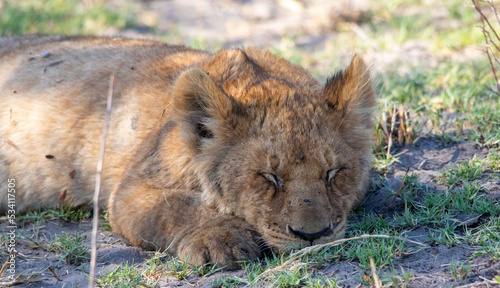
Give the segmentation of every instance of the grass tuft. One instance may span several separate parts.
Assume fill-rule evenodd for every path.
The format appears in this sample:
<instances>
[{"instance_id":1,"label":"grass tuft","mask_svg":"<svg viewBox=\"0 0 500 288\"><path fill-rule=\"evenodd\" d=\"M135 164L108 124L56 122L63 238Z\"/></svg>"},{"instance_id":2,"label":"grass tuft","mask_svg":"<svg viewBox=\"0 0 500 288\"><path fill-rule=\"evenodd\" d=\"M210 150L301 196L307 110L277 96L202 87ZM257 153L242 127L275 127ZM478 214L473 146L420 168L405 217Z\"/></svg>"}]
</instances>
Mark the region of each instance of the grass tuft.
<instances>
[{"instance_id":1,"label":"grass tuft","mask_svg":"<svg viewBox=\"0 0 500 288\"><path fill-rule=\"evenodd\" d=\"M87 237L80 234L69 234L64 232L60 235L53 241L47 245L47 250L61 253L62 255L59 261L65 260L67 264L78 265L84 262L88 262L90 258L89 257L88 249L86 245Z\"/></svg>"}]
</instances>

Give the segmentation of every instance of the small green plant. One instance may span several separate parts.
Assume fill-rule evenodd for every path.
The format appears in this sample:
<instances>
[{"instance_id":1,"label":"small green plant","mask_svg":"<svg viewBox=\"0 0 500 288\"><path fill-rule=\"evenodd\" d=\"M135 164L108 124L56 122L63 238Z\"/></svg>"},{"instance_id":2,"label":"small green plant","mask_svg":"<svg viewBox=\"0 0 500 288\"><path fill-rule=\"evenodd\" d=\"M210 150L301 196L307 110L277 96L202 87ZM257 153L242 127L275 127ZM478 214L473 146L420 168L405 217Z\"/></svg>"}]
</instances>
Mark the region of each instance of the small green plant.
<instances>
[{"instance_id":1,"label":"small green plant","mask_svg":"<svg viewBox=\"0 0 500 288\"><path fill-rule=\"evenodd\" d=\"M458 186L462 184L467 181L473 181L478 179L482 177L484 169L483 161L479 160L475 155L473 158L467 161L462 162L455 168L448 168L442 175L445 181L445 183L448 187L453 188Z\"/></svg>"},{"instance_id":2,"label":"small green plant","mask_svg":"<svg viewBox=\"0 0 500 288\"><path fill-rule=\"evenodd\" d=\"M180 280L183 280L187 278L192 272L193 271L189 268L192 266L188 263L188 259L184 261L179 260L177 257L172 257L169 262L165 264L167 264L170 271L166 272L167 275L174 277Z\"/></svg>"},{"instance_id":3,"label":"small green plant","mask_svg":"<svg viewBox=\"0 0 500 288\"><path fill-rule=\"evenodd\" d=\"M128 262L123 265L118 267L113 271L111 271L96 279L96 283L97 283L99 287L152 287L150 288L156 287L157 280L147 281L141 274L133 264L131 266Z\"/></svg>"},{"instance_id":4,"label":"small green plant","mask_svg":"<svg viewBox=\"0 0 500 288\"><path fill-rule=\"evenodd\" d=\"M225 287L227 288L232 287L236 287L243 284L249 287L250 283L248 280L237 277L232 277L224 276L219 278L218 278L211 283L212 287L215 288L220 288Z\"/></svg>"},{"instance_id":5,"label":"small green plant","mask_svg":"<svg viewBox=\"0 0 500 288\"><path fill-rule=\"evenodd\" d=\"M57 236L55 240L48 244L47 250L52 251L58 252L62 254L60 261L65 260L69 264L78 265L84 262L89 261L88 249L86 246L86 237L80 234L70 234L63 232L61 235Z\"/></svg>"},{"instance_id":6,"label":"small green plant","mask_svg":"<svg viewBox=\"0 0 500 288\"><path fill-rule=\"evenodd\" d=\"M401 268L401 274L399 277L393 267L392 270L392 275L389 280L388 283L391 287L400 288L398 287L404 288L408 287L409 283L413 276L413 273L404 270L403 267L399 267Z\"/></svg>"},{"instance_id":7,"label":"small green plant","mask_svg":"<svg viewBox=\"0 0 500 288\"><path fill-rule=\"evenodd\" d=\"M496 214L495 217L491 217L489 221L478 227L474 228L470 231L467 231L466 235L462 237L469 245L473 245L479 247L479 250L474 253L473 257L478 257L482 255L487 255L493 259L500 260L500 220L498 216L500 214Z\"/></svg>"},{"instance_id":8,"label":"small green plant","mask_svg":"<svg viewBox=\"0 0 500 288\"><path fill-rule=\"evenodd\" d=\"M468 278L469 274L469 271L471 267L471 264L465 264L463 263L459 265L461 266L457 266L453 263L451 263L450 266L450 270L455 281L455 282L459 282L463 281Z\"/></svg>"},{"instance_id":9,"label":"small green plant","mask_svg":"<svg viewBox=\"0 0 500 288\"><path fill-rule=\"evenodd\" d=\"M277 272L273 272L274 280L272 284L276 287L299 287L304 286L307 281L310 280L312 275L308 271L307 266L307 262L302 266L298 266L298 268L290 270L289 269Z\"/></svg>"},{"instance_id":10,"label":"small green plant","mask_svg":"<svg viewBox=\"0 0 500 288\"><path fill-rule=\"evenodd\" d=\"M92 215L92 211L87 209L79 208L61 207L56 208L34 211L30 211L23 215L17 217L18 221L24 223L35 223L57 219L69 222L70 221L79 221L89 219Z\"/></svg>"}]
</instances>

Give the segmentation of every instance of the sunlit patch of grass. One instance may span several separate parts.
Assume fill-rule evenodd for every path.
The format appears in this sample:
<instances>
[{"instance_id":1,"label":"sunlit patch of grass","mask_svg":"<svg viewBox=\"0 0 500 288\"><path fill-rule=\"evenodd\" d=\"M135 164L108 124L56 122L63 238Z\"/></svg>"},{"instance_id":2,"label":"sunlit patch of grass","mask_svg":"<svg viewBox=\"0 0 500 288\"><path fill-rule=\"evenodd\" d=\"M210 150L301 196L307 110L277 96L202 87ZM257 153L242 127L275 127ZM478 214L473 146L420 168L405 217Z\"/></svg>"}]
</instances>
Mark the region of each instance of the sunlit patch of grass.
<instances>
[{"instance_id":1,"label":"sunlit patch of grass","mask_svg":"<svg viewBox=\"0 0 500 288\"><path fill-rule=\"evenodd\" d=\"M452 167L448 168L442 175L445 181L445 183L448 187L453 188L457 186L466 182L473 181L479 179L483 175L484 169L483 165L483 161L479 160L475 155L472 159L465 161L461 162L456 168Z\"/></svg>"},{"instance_id":2,"label":"sunlit patch of grass","mask_svg":"<svg viewBox=\"0 0 500 288\"><path fill-rule=\"evenodd\" d=\"M384 103L394 103L405 106L412 116L411 120L416 124L416 139L420 133L430 133L453 140L463 138L475 141L482 145L497 145L500 141L500 114L499 110L500 100L497 95L487 89L495 83L487 62L483 61L465 64L455 63L441 63L431 71L423 71L415 68L412 73L405 75L393 72L388 73L381 85L377 87L377 91ZM450 128L454 132L454 136L445 135Z\"/></svg>"},{"instance_id":3,"label":"sunlit patch of grass","mask_svg":"<svg viewBox=\"0 0 500 288\"><path fill-rule=\"evenodd\" d=\"M124 29L135 25L134 14L129 9L128 5L121 6L121 8L112 10L103 4L99 4L85 5L84 1L68 0L7 0L3 2L3 7L0 11L0 36L6 36L24 34L41 33L60 34L90 34L95 33L107 28L112 27L119 29Z\"/></svg>"},{"instance_id":4,"label":"sunlit patch of grass","mask_svg":"<svg viewBox=\"0 0 500 288\"><path fill-rule=\"evenodd\" d=\"M53 220L57 219L65 221L79 221L89 219L92 215L92 211L87 209L81 208L59 207L58 208L33 211L30 211L23 215L19 215L17 218L18 221L22 223L31 223L44 221Z\"/></svg>"}]
</instances>

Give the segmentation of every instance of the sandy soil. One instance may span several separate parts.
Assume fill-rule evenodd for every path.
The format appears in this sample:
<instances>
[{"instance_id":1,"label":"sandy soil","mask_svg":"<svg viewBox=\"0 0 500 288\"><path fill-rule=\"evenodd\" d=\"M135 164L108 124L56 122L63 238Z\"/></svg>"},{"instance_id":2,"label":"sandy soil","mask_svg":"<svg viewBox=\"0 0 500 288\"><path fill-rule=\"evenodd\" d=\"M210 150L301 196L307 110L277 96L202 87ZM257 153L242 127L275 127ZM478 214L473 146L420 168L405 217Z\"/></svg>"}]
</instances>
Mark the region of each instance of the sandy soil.
<instances>
[{"instance_id":1,"label":"sandy soil","mask_svg":"<svg viewBox=\"0 0 500 288\"><path fill-rule=\"evenodd\" d=\"M16 258L18 271L22 271L22 287L83 287L87 285L89 262L78 265L69 265L61 260L61 254L47 251L46 245L63 231L67 233L80 233L89 240L91 236L91 221L69 222L54 220L41 223L43 224L29 223L17 231L21 236L16 247L19 252ZM500 269L500 262L489 260L485 257L475 259L467 280L461 283L454 282L448 263L465 263L474 251L468 246L460 245L449 248L430 241L428 228L420 225L407 233L407 238L428 244L428 249L409 249L413 252L394 262L395 267L401 266L407 271L412 271L414 276L409 287L452 287L474 283L471 287L488 287L483 279L492 279ZM440 193L441 188L436 180L437 170L447 165L470 159L475 155L480 158L487 156L488 148L482 148L473 143L462 142L444 145L434 138L422 138L413 145L398 148L408 150L400 158L400 162L393 165L387 177L388 185L396 192L408 167L410 167L410 172L420 175L420 182L427 185L436 193ZM152 253L128 245L118 236L100 227L97 271L99 275L115 269L122 263L138 264L151 259ZM341 261L330 263L318 270L337 279L342 287L358 287L363 272L353 263ZM190 276L185 282L169 276L163 276L157 285L161 287L210 287L215 279L224 275L245 277L245 272L241 271L217 273L208 277ZM386 212L388 216L395 211L402 211L404 204L396 201L389 207L392 197L381 191L375 191L368 194L364 205L366 212L381 213ZM500 199L500 181L497 182L491 183L486 191L488 198ZM487 219L479 217L474 221L467 221L472 226ZM0 231L8 231L7 223L1 223ZM389 274L391 270L380 270L379 275ZM28 275L32 276L32 282L25 282ZM457 215L457 220L466 221L461 215ZM266 286L267 282L262 281L262 286ZM6 279L0 278L0 283ZM52 266L55 275L51 272Z\"/></svg>"},{"instance_id":2,"label":"sandy soil","mask_svg":"<svg viewBox=\"0 0 500 288\"><path fill-rule=\"evenodd\" d=\"M335 27L341 19L352 19L353 34L363 38L363 32L356 23L362 21L371 4L368 0L358 1L354 4L350 1L315 0L311 1L289 0L272 1L258 0L217 0L195 1L173 0L143 1L141 14L146 22L158 19L157 34L175 34L186 43L199 38L206 40L209 47L219 45L223 47L249 45L263 47L277 45L285 35L297 35L297 48L312 52L324 49L330 39L335 36ZM87 285L88 262L78 265L69 265L62 261L60 254L47 251L46 245L62 232L79 233L90 240L91 222L87 220L80 223L51 220L41 224L29 223L16 231L21 235L17 243L16 270L19 274L20 287L83 287ZM407 237L428 244L430 248L418 249L394 262L395 266L414 272L409 287L453 287L463 285L467 287L489 287L484 279L490 279L500 271L500 263L483 258L475 259L467 280L461 283L454 282L448 263L465 263L474 252L467 246L459 245L451 248L433 243L428 237L428 228L422 226L407 232ZM388 183L396 192L408 168L410 172L418 174L422 183L428 184L435 193L439 193L442 188L435 179L439 174L438 170L450 164L477 157L485 157L489 151L472 143L463 142L444 144L434 138L422 138L412 145L398 148L407 150L391 168L387 177ZM437 55L430 52L425 42L412 42L396 47L383 51L374 47L365 56L379 72L392 65L410 66L415 65L432 66L435 62L450 59L465 61L483 56L474 47L466 49L460 53L449 53L445 55ZM100 227L97 271L99 275L115 269L123 263L141 263L151 258L151 253L128 245L120 237ZM339 280L339 285L346 287L358 287L363 274L356 264L340 261L324 266L320 271ZM182 282L171 276L163 276L158 283L158 287L211 287L211 282L225 274L245 278L245 271L240 271L217 273L208 277L191 276ZM368 194L364 209L378 214L389 209L389 214L403 209L403 203L394 202L389 208L388 197L383 191L375 191ZM487 196L493 199L500 199L500 184L498 180L485 182ZM348 60L355 53L349 49L339 50L338 55ZM441 20L443 11L438 4L431 17ZM6 219L2 218L0 228L2 234L9 231ZM126 35L144 36L144 31L125 31ZM1 265L6 259L6 251L2 249L0 256ZM466 225L473 225L485 220L480 217ZM5 277L0 277L0 282L7 281ZM379 275L391 272L382 270Z\"/></svg>"}]
</instances>

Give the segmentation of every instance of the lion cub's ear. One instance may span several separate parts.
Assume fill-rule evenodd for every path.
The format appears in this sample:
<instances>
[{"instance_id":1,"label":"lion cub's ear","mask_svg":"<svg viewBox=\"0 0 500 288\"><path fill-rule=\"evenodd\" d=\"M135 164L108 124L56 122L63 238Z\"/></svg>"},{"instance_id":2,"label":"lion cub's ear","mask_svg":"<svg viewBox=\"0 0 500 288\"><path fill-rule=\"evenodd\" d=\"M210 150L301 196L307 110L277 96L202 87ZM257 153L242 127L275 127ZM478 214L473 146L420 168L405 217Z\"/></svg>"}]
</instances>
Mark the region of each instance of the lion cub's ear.
<instances>
[{"instance_id":1,"label":"lion cub's ear","mask_svg":"<svg viewBox=\"0 0 500 288\"><path fill-rule=\"evenodd\" d=\"M376 100L370 76L370 72L368 68L360 57L355 55L352 60L349 67L345 70L328 79L324 89L328 106L332 109L340 114L342 118L340 130L344 132L344 139L355 147L359 143L366 143L367 139L371 139L373 124L373 109L376 104Z\"/></svg>"},{"instance_id":2,"label":"lion cub's ear","mask_svg":"<svg viewBox=\"0 0 500 288\"><path fill-rule=\"evenodd\" d=\"M191 68L181 73L177 79L174 87L173 100L172 119L181 125L184 136L200 138L211 138L215 135L213 131L227 131L231 123L234 122L233 106L235 101L223 92L209 76L206 72L198 68Z\"/></svg>"}]
</instances>

